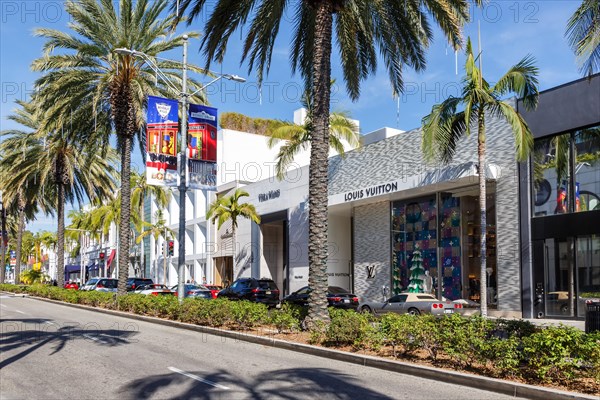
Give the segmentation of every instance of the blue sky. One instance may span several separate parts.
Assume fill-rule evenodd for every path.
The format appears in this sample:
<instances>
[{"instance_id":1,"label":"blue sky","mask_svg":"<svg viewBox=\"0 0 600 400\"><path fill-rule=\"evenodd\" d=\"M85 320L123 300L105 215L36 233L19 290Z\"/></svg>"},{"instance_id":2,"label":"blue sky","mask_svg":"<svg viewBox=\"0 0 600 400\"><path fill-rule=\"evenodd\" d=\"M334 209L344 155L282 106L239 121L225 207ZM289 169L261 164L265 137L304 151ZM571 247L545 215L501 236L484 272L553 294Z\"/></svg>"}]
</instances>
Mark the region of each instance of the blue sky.
<instances>
[{"instance_id":1,"label":"blue sky","mask_svg":"<svg viewBox=\"0 0 600 400\"><path fill-rule=\"evenodd\" d=\"M580 78L575 59L564 37L566 22L580 3L576 0L535 1L493 0L487 2L483 9L473 9L473 22L466 26L464 36L471 36L476 49L478 23L481 27L484 77L493 82L506 70L528 54L533 55L540 70L540 91ZM393 98L386 73L381 66L376 74L363 83L359 100L353 103L346 94L336 47L332 61L332 76L338 80L332 96L332 109L347 111L354 118L360 120L362 134L385 126L408 130L418 127L422 117L428 113L433 105L458 92L464 58L462 53L458 53L458 76L455 72L455 55L437 30L427 57L427 69L421 73L405 69L405 93L398 100ZM14 101L20 99L27 100L37 75L28 68L33 60L41 56L43 40L33 36L34 29L38 27L67 30L69 16L64 10L62 1L23 1L1 0L0 5L0 78L1 89L0 114L0 130L17 127L6 118L14 108ZM289 60L290 22L281 27L272 60L271 70L260 94L254 72L248 74L247 65L240 65L241 41L246 29L233 35L223 66L213 64L212 70L244 76L248 82L241 84L223 80L208 89L210 103L221 111L232 111L263 118L291 119L294 111L299 105L302 83L298 76L291 76ZM188 62L204 66L204 60L198 49L200 40L191 40ZM55 230L54 222L41 216L27 228L35 231L43 229ZM178 31L194 30L201 31L205 16L201 16L190 28L182 27ZM133 164L140 169L142 162L136 149ZM165 54L167 58L181 59L181 52ZM204 77L194 76L200 80Z\"/></svg>"}]
</instances>

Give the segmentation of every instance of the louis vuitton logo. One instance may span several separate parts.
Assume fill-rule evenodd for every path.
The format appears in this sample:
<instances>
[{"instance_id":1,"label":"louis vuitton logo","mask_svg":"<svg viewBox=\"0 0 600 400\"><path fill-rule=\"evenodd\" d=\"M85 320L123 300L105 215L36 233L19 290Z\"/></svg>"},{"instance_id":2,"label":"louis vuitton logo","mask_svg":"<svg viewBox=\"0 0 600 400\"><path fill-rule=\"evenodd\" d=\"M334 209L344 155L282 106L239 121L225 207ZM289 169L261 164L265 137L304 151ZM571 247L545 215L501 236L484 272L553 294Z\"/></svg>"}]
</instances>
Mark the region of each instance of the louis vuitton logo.
<instances>
[{"instance_id":1,"label":"louis vuitton logo","mask_svg":"<svg viewBox=\"0 0 600 400\"><path fill-rule=\"evenodd\" d=\"M366 266L367 274L367 279L374 279L375 277L375 265L368 265L370 266Z\"/></svg>"}]
</instances>

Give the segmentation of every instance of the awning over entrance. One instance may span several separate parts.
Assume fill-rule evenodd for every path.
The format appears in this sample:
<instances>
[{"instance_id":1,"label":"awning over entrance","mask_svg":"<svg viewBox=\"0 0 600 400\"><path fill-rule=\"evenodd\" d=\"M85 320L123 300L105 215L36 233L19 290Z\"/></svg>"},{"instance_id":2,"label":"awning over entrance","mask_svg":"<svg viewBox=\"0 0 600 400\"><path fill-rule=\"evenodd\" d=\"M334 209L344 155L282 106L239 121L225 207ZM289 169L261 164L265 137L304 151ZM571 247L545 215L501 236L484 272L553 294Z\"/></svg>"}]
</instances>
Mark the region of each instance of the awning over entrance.
<instances>
[{"instance_id":1,"label":"awning over entrance","mask_svg":"<svg viewBox=\"0 0 600 400\"><path fill-rule=\"evenodd\" d=\"M374 200L379 201L401 192L417 195L427 192L432 192L450 189L478 183L479 176L477 163L471 162L438 168L425 171L421 174L405 177L401 177L397 180L355 189L329 196L328 206L331 206L354 203L355 205L364 203L368 203ZM497 180L500 176L500 167L493 164L488 164L486 170L486 176L487 180Z\"/></svg>"}]
</instances>

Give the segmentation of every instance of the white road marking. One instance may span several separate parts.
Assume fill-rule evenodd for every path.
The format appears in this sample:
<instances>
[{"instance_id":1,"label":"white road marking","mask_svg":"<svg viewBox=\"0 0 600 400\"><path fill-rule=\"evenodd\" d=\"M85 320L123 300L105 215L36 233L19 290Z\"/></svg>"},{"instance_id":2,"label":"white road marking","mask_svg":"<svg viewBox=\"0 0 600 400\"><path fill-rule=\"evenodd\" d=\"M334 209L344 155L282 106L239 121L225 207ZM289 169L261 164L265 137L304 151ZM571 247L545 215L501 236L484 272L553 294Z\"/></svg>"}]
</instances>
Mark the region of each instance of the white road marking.
<instances>
[{"instance_id":1,"label":"white road marking","mask_svg":"<svg viewBox=\"0 0 600 400\"><path fill-rule=\"evenodd\" d=\"M168 367L169 370L183 375L190 378L209 385L218 388L225 390L229 390L229 387L224 386L219 384L202 378L198 376L182 370L180 370L174 367Z\"/></svg>"},{"instance_id":2,"label":"white road marking","mask_svg":"<svg viewBox=\"0 0 600 400\"><path fill-rule=\"evenodd\" d=\"M92 340L103 344L106 344L109 343L99 338L92 336L88 334L83 334L83 337L87 338Z\"/></svg>"},{"instance_id":3,"label":"white road marking","mask_svg":"<svg viewBox=\"0 0 600 400\"><path fill-rule=\"evenodd\" d=\"M1 307L7 308L9 307L3 304L0 304Z\"/></svg>"},{"instance_id":4,"label":"white road marking","mask_svg":"<svg viewBox=\"0 0 600 400\"><path fill-rule=\"evenodd\" d=\"M13 310L18 313L26 315L25 314L27 313L17 310Z\"/></svg>"}]
</instances>

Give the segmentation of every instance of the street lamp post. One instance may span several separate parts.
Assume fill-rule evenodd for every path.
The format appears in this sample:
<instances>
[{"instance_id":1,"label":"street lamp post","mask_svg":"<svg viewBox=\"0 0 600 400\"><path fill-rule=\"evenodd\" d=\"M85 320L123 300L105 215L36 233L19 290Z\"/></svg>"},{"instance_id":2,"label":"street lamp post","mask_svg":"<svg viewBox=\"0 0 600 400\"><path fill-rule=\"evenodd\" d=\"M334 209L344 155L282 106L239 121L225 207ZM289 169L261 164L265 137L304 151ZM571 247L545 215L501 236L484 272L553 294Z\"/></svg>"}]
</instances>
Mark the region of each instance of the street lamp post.
<instances>
[{"instance_id":1,"label":"street lamp post","mask_svg":"<svg viewBox=\"0 0 600 400\"><path fill-rule=\"evenodd\" d=\"M187 94L187 58L188 36L183 34L182 88L181 93L170 79L166 76L154 62L151 57L142 52L123 48L119 48L114 50L117 54L130 55L134 57L139 57L147 63L153 71L165 81L167 85L178 94L182 107L182 116L181 127L182 145L178 156L179 188L179 202L180 210L179 214L178 251L178 297L180 302L184 300L185 258L186 216L186 193L187 189L186 178L186 174L187 158L186 154L187 146L187 114L188 98L205 89L205 88L223 78L234 81L244 83L245 79L237 75L223 74L214 74L218 76L191 94Z\"/></svg>"}]
</instances>

